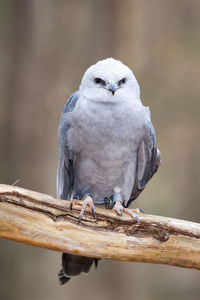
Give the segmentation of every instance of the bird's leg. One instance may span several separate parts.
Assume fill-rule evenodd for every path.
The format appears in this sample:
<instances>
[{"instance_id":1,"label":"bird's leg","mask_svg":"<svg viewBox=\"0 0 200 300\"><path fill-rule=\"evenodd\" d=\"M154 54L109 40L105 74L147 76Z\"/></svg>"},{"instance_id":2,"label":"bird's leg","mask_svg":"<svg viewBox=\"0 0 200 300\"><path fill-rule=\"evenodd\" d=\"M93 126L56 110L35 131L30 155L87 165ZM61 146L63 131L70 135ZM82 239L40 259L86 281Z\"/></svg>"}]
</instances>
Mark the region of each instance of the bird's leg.
<instances>
[{"instance_id":1,"label":"bird's leg","mask_svg":"<svg viewBox=\"0 0 200 300\"><path fill-rule=\"evenodd\" d=\"M121 193L119 189L114 189L113 200L114 203L113 210L116 211L117 214L123 216L123 213L125 213L131 216L136 220L139 225L140 221L140 220L137 214L138 213L142 212L142 210L138 209L130 209L123 207L122 202L122 198Z\"/></svg>"},{"instance_id":2,"label":"bird's leg","mask_svg":"<svg viewBox=\"0 0 200 300\"><path fill-rule=\"evenodd\" d=\"M70 203L70 209L72 209L72 205L74 204L82 206L78 221L78 223L79 225L81 221L86 208L88 205L91 209L91 213L92 212L94 219L95 217L95 208L94 204L93 199L89 190L90 189L84 189L83 194L82 192L82 197L78 197L82 199L78 200L71 198Z\"/></svg>"}]
</instances>

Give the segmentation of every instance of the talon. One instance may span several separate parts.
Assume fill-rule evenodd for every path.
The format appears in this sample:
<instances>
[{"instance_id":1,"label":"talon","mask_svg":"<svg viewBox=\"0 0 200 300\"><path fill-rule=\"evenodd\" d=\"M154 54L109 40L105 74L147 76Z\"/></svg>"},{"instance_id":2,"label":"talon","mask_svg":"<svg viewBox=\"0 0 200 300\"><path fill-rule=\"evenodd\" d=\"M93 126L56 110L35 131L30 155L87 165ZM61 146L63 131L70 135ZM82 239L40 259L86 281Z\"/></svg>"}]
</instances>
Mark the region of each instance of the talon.
<instances>
[{"instance_id":1,"label":"talon","mask_svg":"<svg viewBox=\"0 0 200 300\"><path fill-rule=\"evenodd\" d=\"M140 224L140 220L137 214L138 213L141 211L138 209L132 209L124 208L121 203L120 201L116 201L115 206L114 204L113 210L117 212L118 215L121 215L121 217L123 216L123 212L130 215L132 218L136 220L138 224Z\"/></svg>"},{"instance_id":2,"label":"talon","mask_svg":"<svg viewBox=\"0 0 200 300\"><path fill-rule=\"evenodd\" d=\"M95 219L95 208L93 206L92 211L93 216Z\"/></svg>"},{"instance_id":3,"label":"talon","mask_svg":"<svg viewBox=\"0 0 200 300\"><path fill-rule=\"evenodd\" d=\"M139 225L140 221L140 220L137 214L137 213L134 212L134 209L131 209L125 208L123 209L125 213L129 214L131 216L136 220Z\"/></svg>"},{"instance_id":4,"label":"talon","mask_svg":"<svg viewBox=\"0 0 200 300\"><path fill-rule=\"evenodd\" d=\"M138 216L136 215L138 214L133 214L134 219L136 219L137 223L140 224L140 220Z\"/></svg>"},{"instance_id":5,"label":"talon","mask_svg":"<svg viewBox=\"0 0 200 300\"><path fill-rule=\"evenodd\" d=\"M70 210L72 210L72 205L73 207L72 203L72 199L70 202Z\"/></svg>"},{"instance_id":6,"label":"talon","mask_svg":"<svg viewBox=\"0 0 200 300\"><path fill-rule=\"evenodd\" d=\"M70 210L72 210L73 206L73 204L80 205L82 205L81 201L79 199L78 201L75 199L76 200L72 199L70 201Z\"/></svg>"},{"instance_id":7,"label":"talon","mask_svg":"<svg viewBox=\"0 0 200 300\"><path fill-rule=\"evenodd\" d=\"M78 220L78 225L81 223L82 217L80 214Z\"/></svg>"},{"instance_id":8,"label":"talon","mask_svg":"<svg viewBox=\"0 0 200 300\"><path fill-rule=\"evenodd\" d=\"M123 209L120 209L121 217L123 216Z\"/></svg>"},{"instance_id":9,"label":"talon","mask_svg":"<svg viewBox=\"0 0 200 300\"><path fill-rule=\"evenodd\" d=\"M115 210L117 214L122 216L123 214L123 207L120 201L116 201L114 207L113 208L114 212Z\"/></svg>"},{"instance_id":10,"label":"talon","mask_svg":"<svg viewBox=\"0 0 200 300\"><path fill-rule=\"evenodd\" d=\"M80 224L84 213L87 206L90 206L92 213L92 214L95 219L95 208L93 200L91 196L89 195L87 195L83 201L79 201L79 204L82 205L81 211L78 219L78 224Z\"/></svg>"},{"instance_id":11,"label":"talon","mask_svg":"<svg viewBox=\"0 0 200 300\"><path fill-rule=\"evenodd\" d=\"M140 220L137 215L136 217L135 215L135 218L138 224L140 224Z\"/></svg>"}]
</instances>

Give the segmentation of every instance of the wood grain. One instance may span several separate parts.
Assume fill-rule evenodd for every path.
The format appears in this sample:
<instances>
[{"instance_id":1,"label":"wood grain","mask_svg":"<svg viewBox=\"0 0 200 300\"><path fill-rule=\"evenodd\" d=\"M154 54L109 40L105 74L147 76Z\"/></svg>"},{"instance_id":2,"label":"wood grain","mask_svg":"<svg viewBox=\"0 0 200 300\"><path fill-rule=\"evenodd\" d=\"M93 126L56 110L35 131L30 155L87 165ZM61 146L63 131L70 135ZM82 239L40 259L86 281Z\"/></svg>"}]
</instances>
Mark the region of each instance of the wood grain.
<instances>
[{"instance_id":1,"label":"wood grain","mask_svg":"<svg viewBox=\"0 0 200 300\"><path fill-rule=\"evenodd\" d=\"M141 223L137 224L130 216L126 215L122 217L116 215L116 213L108 209L96 208L96 218L94 219L88 208L80 225L77 224L80 209L80 205L74 205L72 212L69 207L69 202L47 195L13 186L4 185L0 185L0 237L52 250L91 257L116 260L165 264L189 268L200 269L200 224L159 216L140 214Z\"/></svg>"}]
</instances>

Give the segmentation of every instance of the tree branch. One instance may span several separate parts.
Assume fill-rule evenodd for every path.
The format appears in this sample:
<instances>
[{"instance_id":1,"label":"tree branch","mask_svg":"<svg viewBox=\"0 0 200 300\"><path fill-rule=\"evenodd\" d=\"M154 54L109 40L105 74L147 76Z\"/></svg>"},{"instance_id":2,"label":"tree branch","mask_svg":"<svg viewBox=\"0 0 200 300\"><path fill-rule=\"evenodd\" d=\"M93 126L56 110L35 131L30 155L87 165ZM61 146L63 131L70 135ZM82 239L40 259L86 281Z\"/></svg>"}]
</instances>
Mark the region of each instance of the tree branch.
<instances>
[{"instance_id":1,"label":"tree branch","mask_svg":"<svg viewBox=\"0 0 200 300\"><path fill-rule=\"evenodd\" d=\"M4 185L0 185L0 237L52 250L91 257L118 260L165 264L189 268L200 269L200 224L191 222L158 216L140 214L141 224L135 223L133 219L127 215L120 217L110 210L100 208L96 208L96 219L94 219L88 209L84 215L80 225L77 224L78 218L80 211L80 206L76 205L73 206L73 211L70 210L68 201L57 199L47 195L13 186Z\"/></svg>"}]
</instances>

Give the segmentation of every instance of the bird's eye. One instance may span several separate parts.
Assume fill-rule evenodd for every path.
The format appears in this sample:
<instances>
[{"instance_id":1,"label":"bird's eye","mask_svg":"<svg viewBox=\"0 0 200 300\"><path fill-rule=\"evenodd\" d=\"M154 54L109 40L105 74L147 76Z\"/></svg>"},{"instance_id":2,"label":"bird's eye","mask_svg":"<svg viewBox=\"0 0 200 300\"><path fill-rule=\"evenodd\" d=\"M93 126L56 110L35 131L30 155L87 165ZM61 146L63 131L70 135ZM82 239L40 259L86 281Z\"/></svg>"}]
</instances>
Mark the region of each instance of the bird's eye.
<instances>
[{"instance_id":1,"label":"bird's eye","mask_svg":"<svg viewBox=\"0 0 200 300\"><path fill-rule=\"evenodd\" d=\"M105 82L105 81L100 78L96 78L94 79L95 83L104 85L104 87L106 83Z\"/></svg>"},{"instance_id":2,"label":"bird's eye","mask_svg":"<svg viewBox=\"0 0 200 300\"><path fill-rule=\"evenodd\" d=\"M101 81L101 79L99 78L95 78L95 83L99 84Z\"/></svg>"},{"instance_id":3,"label":"bird's eye","mask_svg":"<svg viewBox=\"0 0 200 300\"><path fill-rule=\"evenodd\" d=\"M120 87L120 85L125 83L126 82L126 78L121 78L123 79L119 80L118 84Z\"/></svg>"}]
</instances>

